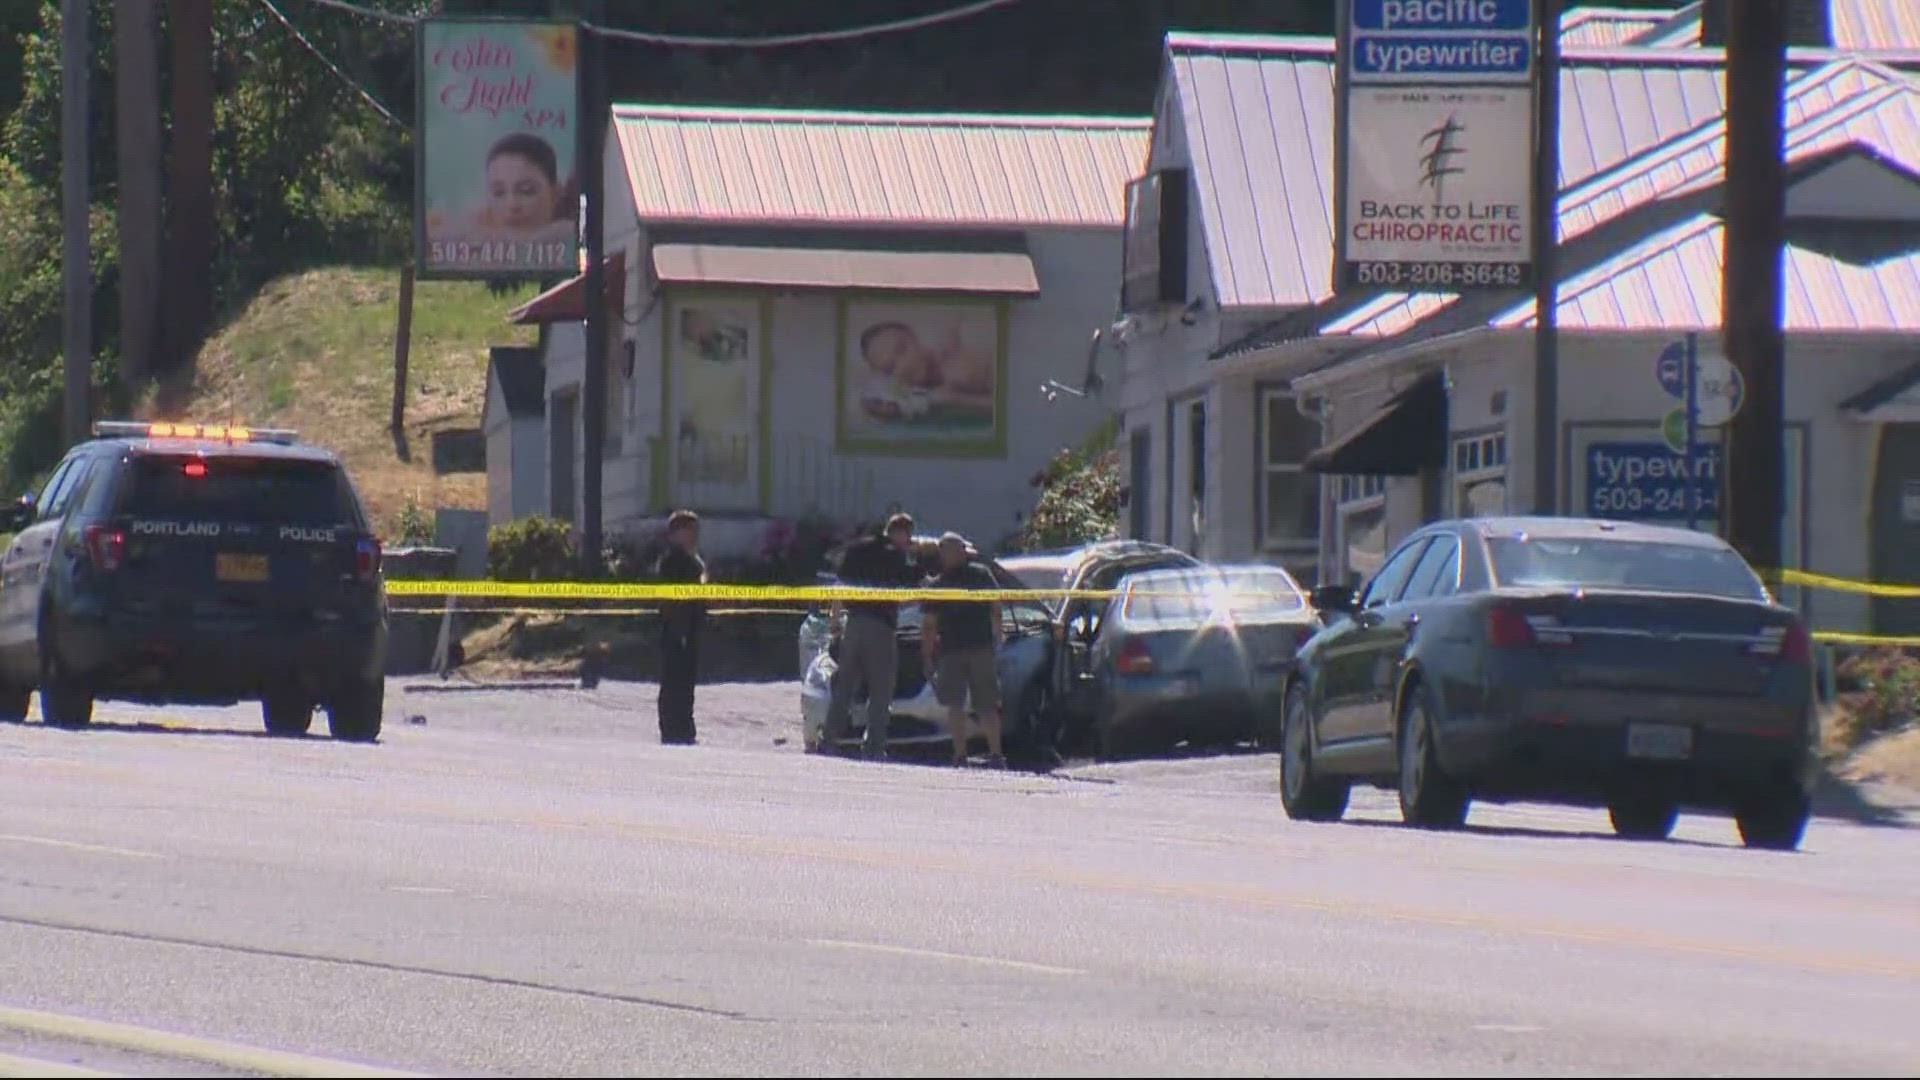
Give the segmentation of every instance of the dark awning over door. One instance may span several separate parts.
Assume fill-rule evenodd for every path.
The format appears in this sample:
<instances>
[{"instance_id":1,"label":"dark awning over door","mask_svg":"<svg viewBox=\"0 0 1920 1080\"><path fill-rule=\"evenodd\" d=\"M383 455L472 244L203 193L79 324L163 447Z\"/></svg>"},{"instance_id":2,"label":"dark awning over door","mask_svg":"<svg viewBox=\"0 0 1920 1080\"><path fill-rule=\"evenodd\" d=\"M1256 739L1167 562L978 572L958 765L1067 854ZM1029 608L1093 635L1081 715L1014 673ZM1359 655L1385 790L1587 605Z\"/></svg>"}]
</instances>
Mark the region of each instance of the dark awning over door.
<instances>
[{"instance_id":1,"label":"dark awning over door","mask_svg":"<svg viewBox=\"0 0 1920 1080\"><path fill-rule=\"evenodd\" d=\"M1437 370L1423 374L1413 385L1348 433L1308 455L1303 464L1308 471L1328 474L1414 476L1425 470L1439 470L1445 467L1448 424L1445 377Z\"/></svg>"}]
</instances>

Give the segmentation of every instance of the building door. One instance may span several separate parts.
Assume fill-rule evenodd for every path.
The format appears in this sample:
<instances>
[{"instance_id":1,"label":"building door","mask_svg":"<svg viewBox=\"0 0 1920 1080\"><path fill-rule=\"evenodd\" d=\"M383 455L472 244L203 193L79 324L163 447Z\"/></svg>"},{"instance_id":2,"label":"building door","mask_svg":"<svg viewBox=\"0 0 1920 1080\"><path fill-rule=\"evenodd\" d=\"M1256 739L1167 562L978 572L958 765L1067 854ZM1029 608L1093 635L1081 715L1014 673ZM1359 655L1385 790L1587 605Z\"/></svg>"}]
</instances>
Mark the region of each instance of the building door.
<instances>
[{"instance_id":1,"label":"building door","mask_svg":"<svg viewBox=\"0 0 1920 1080\"><path fill-rule=\"evenodd\" d=\"M1130 457L1129 494L1129 536L1134 539L1150 539L1151 511L1152 442L1150 429L1142 429L1131 432L1129 446Z\"/></svg>"},{"instance_id":2,"label":"building door","mask_svg":"<svg viewBox=\"0 0 1920 1080\"><path fill-rule=\"evenodd\" d=\"M1198 400L1187 405L1184 450L1186 455L1185 490L1176 515L1177 545L1194 554L1202 552L1208 526L1207 503L1207 412L1205 400Z\"/></svg>"},{"instance_id":3,"label":"building door","mask_svg":"<svg viewBox=\"0 0 1920 1080\"><path fill-rule=\"evenodd\" d=\"M1871 581L1903 584L1920 581L1920 422L1882 424L1872 495ZM1920 634L1920 599L1876 596L1872 602L1873 631L1883 634Z\"/></svg>"},{"instance_id":4,"label":"building door","mask_svg":"<svg viewBox=\"0 0 1920 1080\"><path fill-rule=\"evenodd\" d=\"M576 506L575 485L579 391L571 387L552 395L548 412L550 515L557 519L570 522L575 520Z\"/></svg>"}]
</instances>

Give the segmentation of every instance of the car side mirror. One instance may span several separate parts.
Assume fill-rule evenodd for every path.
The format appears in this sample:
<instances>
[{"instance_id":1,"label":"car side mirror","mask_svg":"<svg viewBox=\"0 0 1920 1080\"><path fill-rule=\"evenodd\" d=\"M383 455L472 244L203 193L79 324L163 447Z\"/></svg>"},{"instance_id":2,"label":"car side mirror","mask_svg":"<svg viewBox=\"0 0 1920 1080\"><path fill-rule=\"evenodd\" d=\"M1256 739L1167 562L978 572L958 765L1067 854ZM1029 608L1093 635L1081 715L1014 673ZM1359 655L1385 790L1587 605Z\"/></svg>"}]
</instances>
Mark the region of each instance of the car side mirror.
<instances>
[{"instance_id":1,"label":"car side mirror","mask_svg":"<svg viewBox=\"0 0 1920 1080\"><path fill-rule=\"evenodd\" d=\"M7 524L12 531L18 531L27 527L32 521L35 515L36 505L35 495L31 490L22 494L16 502L7 511Z\"/></svg>"},{"instance_id":2,"label":"car side mirror","mask_svg":"<svg viewBox=\"0 0 1920 1080\"><path fill-rule=\"evenodd\" d=\"M1336 583L1318 586L1313 591L1310 598L1313 607L1322 612L1339 613L1348 613L1352 611L1355 599L1351 586Z\"/></svg>"}]
</instances>

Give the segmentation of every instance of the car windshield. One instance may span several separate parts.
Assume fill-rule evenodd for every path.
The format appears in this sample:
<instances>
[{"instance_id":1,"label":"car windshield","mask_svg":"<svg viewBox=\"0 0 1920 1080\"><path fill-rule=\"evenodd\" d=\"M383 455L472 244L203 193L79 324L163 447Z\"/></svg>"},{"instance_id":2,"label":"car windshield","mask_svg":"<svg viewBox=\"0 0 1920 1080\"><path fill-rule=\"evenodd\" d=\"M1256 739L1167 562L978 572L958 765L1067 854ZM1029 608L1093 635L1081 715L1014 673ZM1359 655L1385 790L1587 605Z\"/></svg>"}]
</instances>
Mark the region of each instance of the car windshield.
<instances>
[{"instance_id":1,"label":"car windshield","mask_svg":"<svg viewBox=\"0 0 1920 1080\"><path fill-rule=\"evenodd\" d=\"M1228 615L1238 618L1293 612L1304 608L1307 601L1291 577L1278 568L1251 568L1247 569L1203 569L1135 575L1129 578L1123 614L1130 618L1163 621L1201 620Z\"/></svg>"},{"instance_id":2,"label":"car windshield","mask_svg":"<svg viewBox=\"0 0 1920 1080\"><path fill-rule=\"evenodd\" d=\"M1730 549L1691 544L1589 537L1508 537L1489 537L1488 544L1497 584L1512 586L1578 587L1712 595L1744 600L1766 600L1765 588L1743 559Z\"/></svg>"}]
</instances>

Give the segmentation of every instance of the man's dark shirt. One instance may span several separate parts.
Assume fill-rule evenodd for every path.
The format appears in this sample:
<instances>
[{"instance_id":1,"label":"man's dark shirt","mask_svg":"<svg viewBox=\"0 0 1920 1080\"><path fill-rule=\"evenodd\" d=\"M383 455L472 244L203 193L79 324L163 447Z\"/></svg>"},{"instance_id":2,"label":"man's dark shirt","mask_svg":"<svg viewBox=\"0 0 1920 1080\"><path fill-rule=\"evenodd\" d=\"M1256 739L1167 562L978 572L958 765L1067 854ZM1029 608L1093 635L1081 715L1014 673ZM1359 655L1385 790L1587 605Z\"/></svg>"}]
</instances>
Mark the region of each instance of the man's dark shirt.
<instances>
[{"instance_id":1,"label":"man's dark shirt","mask_svg":"<svg viewBox=\"0 0 1920 1080\"><path fill-rule=\"evenodd\" d=\"M942 650L981 648L991 649L995 641L991 602L970 601L928 601L924 607L935 618L938 644ZM1001 587L985 567L974 561L957 568L946 569L926 580L926 587L936 589L996 590Z\"/></svg>"},{"instance_id":2,"label":"man's dark shirt","mask_svg":"<svg viewBox=\"0 0 1920 1080\"><path fill-rule=\"evenodd\" d=\"M841 583L848 586L888 589L906 589L918 584L920 576L911 554L897 550L886 538L871 537L851 545L843 558L838 575ZM880 619L890 626L897 625L899 606L897 602L849 601L844 605L850 617L855 616Z\"/></svg>"},{"instance_id":3,"label":"man's dark shirt","mask_svg":"<svg viewBox=\"0 0 1920 1080\"><path fill-rule=\"evenodd\" d=\"M661 556L656 566L656 576L662 584L701 584L706 571L705 563L698 555L670 545ZM688 637L699 629L705 615L706 605L702 600L668 601L663 606L664 623L670 634L679 638Z\"/></svg>"}]
</instances>

